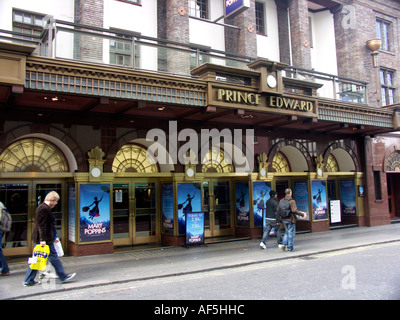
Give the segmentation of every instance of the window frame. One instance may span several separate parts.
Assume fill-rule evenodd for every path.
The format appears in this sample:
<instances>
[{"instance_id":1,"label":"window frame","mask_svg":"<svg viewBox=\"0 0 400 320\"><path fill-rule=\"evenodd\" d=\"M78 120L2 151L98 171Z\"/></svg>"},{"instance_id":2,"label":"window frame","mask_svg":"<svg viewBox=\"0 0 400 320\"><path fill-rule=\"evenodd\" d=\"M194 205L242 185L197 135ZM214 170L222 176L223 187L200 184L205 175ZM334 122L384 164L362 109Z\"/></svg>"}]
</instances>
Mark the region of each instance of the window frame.
<instances>
[{"instance_id":1,"label":"window frame","mask_svg":"<svg viewBox=\"0 0 400 320\"><path fill-rule=\"evenodd\" d=\"M189 3L189 15L196 18L207 20L209 20L210 14L209 10L210 12L209 0L190 0ZM204 5L205 9L201 7L203 7ZM200 4L197 3L200 2Z\"/></svg>"},{"instance_id":2,"label":"window frame","mask_svg":"<svg viewBox=\"0 0 400 320\"><path fill-rule=\"evenodd\" d=\"M381 90L381 102L382 106L390 105L396 103L396 88L394 78L395 80L395 71L390 69L380 68L379 73L380 82ZM390 82L389 79L389 75L390 77Z\"/></svg>"},{"instance_id":3,"label":"window frame","mask_svg":"<svg viewBox=\"0 0 400 320\"><path fill-rule=\"evenodd\" d=\"M256 30L257 34L263 35L267 36L267 28L266 19L265 2L257 1L255 3L255 12L256 18L255 16L256 22ZM259 7L262 6L262 11L259 10Z\"/></svg>"},{"instance_id":4,"label":"window frame","mask_svg":"<svg viewBox=\"0 0 400 320\"><path fill-rule=\"evenodd\" d=\"M380 50L391 52L392 48L392 22L389 21L381 18L376 18L376 30L377 38L381 39L382 41L381 47Z\"/></svg>"}]
</instances>

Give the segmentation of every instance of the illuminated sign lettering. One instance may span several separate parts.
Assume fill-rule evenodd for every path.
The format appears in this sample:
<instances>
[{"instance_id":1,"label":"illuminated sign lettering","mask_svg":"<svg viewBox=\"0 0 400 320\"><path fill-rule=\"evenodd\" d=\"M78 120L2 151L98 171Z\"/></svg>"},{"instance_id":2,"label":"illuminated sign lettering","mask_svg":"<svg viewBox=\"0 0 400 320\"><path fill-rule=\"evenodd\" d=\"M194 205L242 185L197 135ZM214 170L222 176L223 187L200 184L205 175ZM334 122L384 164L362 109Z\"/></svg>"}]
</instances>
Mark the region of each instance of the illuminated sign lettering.
<instances>
[{"instance_id":1,"label":"illuminated sign lettering","mask_svg":"<svg viewBox=\"0 0 400 320\"><path fill-rule=\"evenodd\" d=\"M233 90L222 89L218 89L218 95L217 97L218 101L230 102L235 103L241 103L253 105L259 105L261 102L261 94L252 93L244 92Z\"/></svg>"}]
</instances>

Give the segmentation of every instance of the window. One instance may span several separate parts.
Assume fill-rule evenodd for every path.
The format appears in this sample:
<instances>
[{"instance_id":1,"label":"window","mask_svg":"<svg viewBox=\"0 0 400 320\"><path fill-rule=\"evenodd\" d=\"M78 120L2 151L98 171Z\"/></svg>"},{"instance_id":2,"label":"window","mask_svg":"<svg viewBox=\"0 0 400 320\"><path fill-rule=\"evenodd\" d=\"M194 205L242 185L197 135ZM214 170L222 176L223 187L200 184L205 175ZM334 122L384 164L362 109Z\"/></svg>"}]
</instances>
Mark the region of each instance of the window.
<instances>
[{"instance_id":1,"label":"window","mask_svg":"<svg viewBox=\"0 0 400 320\"><path fill-rule=\"evenodd\" d=\"M190 0L190 4L189 2L190 8L189 7L190 12L190 15L196 17L204 19L208 19L208 0Z\"/></svg>"},{"instance_id":2,"label":"window","mask_svg":"<svg viewBox=\"0 0 400 320\"><path fill-rule=\"evenodd\" d=\"M124 66L132 67L132 53L133 37L129 35L123 34L116 34L114 39L110 40L110 64L114 64ZM140 65L139 62L140 57L138 45L135 43L135 52L134 67L138 67Z\"/></svg>"},{"instance_id":3,"label":"window","mask_svg":"<svg viewBox=\"0 0 400 320\"><path fill-rule=\"evenodd\" d=\"M374 175L374 181L375 195L375 199L378 200L382 200L381 182L381 178L380 173L379 171L373 171Z\"/></svg>"},{"instance_id":4,"label":"window","mask_svg":"<svg viewBox=\"0 0 400 320\"><path fill-rule=\"evenodd\" d=\"M42 24L42 20L45 15L21 11L17 10L13 10L13 31L25 34L28 36L13 36L16 38L33 41L36 39L31 37L28 35L40 36L43 30Z\"/></svg>"},{"instance_id":5,"label":"window","mask_svg":"<svg viewBox=\"0 0 400 320\"><path fill-rule=\"evenodd\" d=\"M265 35L266 33L265 22L265 18L264 3L260 2L256 2L256 9L255 7L256 15L256 30L258 34L261 34Z\"/></svg>"},{"instance_id":6,"label":"window","mask_svg":"<svg viewBox=\"0 0 400 320\"><path fill-rule=\"evenodd\" d=\"M381 49L386 51L390 51L391 47L390 46L390 28L391 24L389 22L381 20L378 19L376 22L377 33L377 37L382 40Z\"/></svg>"},{"instance_id":7,"label":"window","mask_svg":"<svg viewBox=\"0 0 400 320\"><path fill-rule=\"evenodd\" d=\"M395 103L395 95L394 76L394 72L388 70L382 69L380 70L380 74L381 92L382 106L390 105Z\"/></svg>"}]
</instances>

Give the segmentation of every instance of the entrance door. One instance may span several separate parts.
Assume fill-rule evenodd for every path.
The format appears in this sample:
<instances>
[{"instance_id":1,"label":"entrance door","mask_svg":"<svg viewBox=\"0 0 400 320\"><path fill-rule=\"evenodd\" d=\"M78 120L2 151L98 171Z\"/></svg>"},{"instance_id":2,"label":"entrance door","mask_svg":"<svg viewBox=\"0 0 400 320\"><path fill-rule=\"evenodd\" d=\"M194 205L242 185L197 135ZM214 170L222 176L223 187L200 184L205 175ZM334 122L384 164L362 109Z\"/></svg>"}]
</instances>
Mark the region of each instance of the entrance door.
<instances>
[{"instance_id":1,"label":"entrance door","mask_svg":"<svg viewBox=\"0 0 400 320\"><path fill-rule=\"evenodd\" d=\"M395 216L396 211L395 198L395 193L396 195L395 188L395 179L396 175L394 174L387 174L387 186L388 200L388 204L389 208L390 218L394 218Z\"/></svg>"},{"instance_id":2,"label":"entrance door","mask_svg":"<svg viewBox=\"0 0 400 320\"><path fill-rule=\"evenodd\" d=\"M57 205L53 210L55 218L57 233L60 238L63 239L62 220L62 184L50 182L48 183L38 183L31 181L17 183L13 181L6 182L2 181L0 185L0 201L6 206L10 213L13 221L11 230L5 234L2 242L5 255L9 256L14 255L22 255L31 254L33 247L31 235L34 227L35 211L38 205L43 202L47 193L51 191L55 191L59 194L61 198Z\"/></svg>"},{"instance_id":3,"label":"entrance door","mask_svg":"<svg viewBox=\"0 0 400 320\"><path fill-rule=\"evenodd\" d=\"M149 243L153 243L158 241L157 223L156 186L155 182L132 182L113 184L114 193L113 202L113 213L114 245L129 245Z\"/></svg>"},{"instance_id":4,"label":"entrance door","mask_svg":"<svg viewBox=\"0 0 400 320\"><path fill-rule=\"evenodd\" d=\"M289 189L289 181L287 180L277 180L275 184L276 191L278 195L278 200L280 200L285 197L285 191L288 187Z\"/></svg>"},{"instance_id":5,"label":"entrance door","mask_svg":"<svg viewBox=\"0 0 400 320\"><path fill-rule=\"evenodd\" d=\"M233 233L231 209L230 192L230 181L207 181L203 183L203 208L205 212L205 237L212 237L228 235L232 235Z\"/></svg>"}]
</instances>

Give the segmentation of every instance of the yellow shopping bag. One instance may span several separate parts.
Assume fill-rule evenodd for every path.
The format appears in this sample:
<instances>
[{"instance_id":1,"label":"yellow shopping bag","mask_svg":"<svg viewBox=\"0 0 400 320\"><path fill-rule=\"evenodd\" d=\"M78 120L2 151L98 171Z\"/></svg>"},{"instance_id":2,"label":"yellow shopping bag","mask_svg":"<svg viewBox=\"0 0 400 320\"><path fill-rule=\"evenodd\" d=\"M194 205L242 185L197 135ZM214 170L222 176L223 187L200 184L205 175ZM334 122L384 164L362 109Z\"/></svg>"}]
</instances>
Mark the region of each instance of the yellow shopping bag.
<instances>
[{"instance_id":1,"label":"yellow shopping bag","mask_svg":"<svg viewBox=\"0 0 400 320\"><path fill-rule=\"evenodd\" d=\"M30 264L30 268L34 270L44 271L46 268L47 261L50 251L50 250L48 245L43 246L39 245L36 245L33 251L33 255L31 259L29 259L32 263Z\"/></svg>"}]
</instances>

